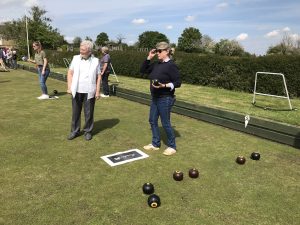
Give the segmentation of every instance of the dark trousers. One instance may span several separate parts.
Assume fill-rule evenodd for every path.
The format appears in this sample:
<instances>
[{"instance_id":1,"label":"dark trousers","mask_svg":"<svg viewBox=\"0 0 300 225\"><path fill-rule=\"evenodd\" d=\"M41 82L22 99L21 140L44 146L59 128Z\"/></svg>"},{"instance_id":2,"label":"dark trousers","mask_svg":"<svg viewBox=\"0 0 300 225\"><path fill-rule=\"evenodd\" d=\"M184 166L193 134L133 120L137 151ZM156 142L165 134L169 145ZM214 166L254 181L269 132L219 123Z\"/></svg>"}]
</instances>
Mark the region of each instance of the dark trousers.
<instances>
[{"instance_id":1,"label":"dark trousers","mask_svg":"<svg viewBox=\"0 0 300 225\"><path fill-rule=\"evenodd\" d=\"M81 118L82 105L84 109L85 123L83 130L86 134L92 132L93 127L94 123L94 114L95 98L87 99L87 93L76 93L75 98L72 97L72 115L71 132L74 133L79 134L80 130Z\"/></svg>"},{"instance_id":2,"label":"dark trousers","mask_svg":"<svg viewBox=\"0 0 300 225\"><path fill-rule=\"evenodd\" d=\"M109 95L109 91L108 78L110 73L108 72L107 72L103 74L102 77L102 82L103 94L105 95Z\"/></svg>"}]
</instances>

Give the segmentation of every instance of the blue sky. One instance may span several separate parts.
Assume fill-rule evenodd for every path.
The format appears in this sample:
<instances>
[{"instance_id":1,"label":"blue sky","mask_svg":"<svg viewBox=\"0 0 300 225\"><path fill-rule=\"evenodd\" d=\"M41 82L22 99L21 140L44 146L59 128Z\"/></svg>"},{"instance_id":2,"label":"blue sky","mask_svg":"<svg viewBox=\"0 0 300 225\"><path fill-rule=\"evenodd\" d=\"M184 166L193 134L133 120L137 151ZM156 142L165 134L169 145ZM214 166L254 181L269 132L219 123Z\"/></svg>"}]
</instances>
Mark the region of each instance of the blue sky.
<instances>
[{"instance_id":1,"label":"blue sky","mask_svg":"<svg viewBox=\"0 0 300 225\"><path fill-rule=\"evenodd\" d=\"M102 32L106 32L111 40L116 40L117 35L121 35L125 38L124 41L130 45L136 42L140 34L146 31L157 31L166 35L172 43L177 43L178 39L185 28L192 27L199 29L202 34L209 35L216 43L221 39L237 40L243 46L246 51L260 55L265 54L269 46L278 44L281 40L284 34L290 35L295 40L300 39L300 0L294 0L220 0L146 0L71 0L0 0L0 22L6 21L15 18L19 18L33 5L38 5L48 11L47 16L53 20L52 25L57 28L64 35L67 40L72 40L76 35L84 38L88 36L95 40L97 35Z\"/></svg>"}]
</instances>

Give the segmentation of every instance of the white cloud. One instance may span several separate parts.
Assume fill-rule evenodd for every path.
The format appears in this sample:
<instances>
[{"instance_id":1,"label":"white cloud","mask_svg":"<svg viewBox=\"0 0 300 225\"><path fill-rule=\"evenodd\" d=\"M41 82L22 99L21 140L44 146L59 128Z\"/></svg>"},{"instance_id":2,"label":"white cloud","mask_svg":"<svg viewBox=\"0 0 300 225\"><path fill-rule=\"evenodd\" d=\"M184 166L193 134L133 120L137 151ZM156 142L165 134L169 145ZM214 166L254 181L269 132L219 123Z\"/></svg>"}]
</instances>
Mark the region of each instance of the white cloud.
<instances>
[{"instance_id":1,"label":"white cloud","mask_svg":"<svg viewBox=\"0 0 300 225\"><path fill-rule=\"evenodd\" d=\"M168 25L167 24L166 29L170 30L174 28L173 27L172 25Z\"/></svg>"},{"instance_id":2,"label":"white cloud","mask_svg":"<svg viewBox=\"0 0 300 225\"><path fill-rule=\"evenodd\" d=\"M67 36L65 36L64 39L69 43L73 43L73 41L75 37Z\"/></svg>"},{"instance_id":3,"label":"white cloud","mask_svg":"<svg viewBox=\"0 0 300 225\"><path fill-rule=\"evenodd\" d=\"M196 17L195 16L187 15L189 16L185 17L185 21L190 22L194 21Z\"/></svg>"},{"instance_id":4,"label":"white cloud","mask_svg":"<svg viewBox=\"0 0 300 225\"><path fill-rule=\"evenodd\" d=\"M39 5L39 0L1 0L0 5L1 6L5 6L5 5L9 6L16 5L28 7L30 7L34 5Z\"/></svg>"},{"instance_id":5,"label":"white cloud","mask_svg":"<svg viewBox=\"0 0 300 225\"><path fill-rule=\"evenodd\" d=\"M291 34L290 37L295 41L299 40L300 37L299 34L298 34L294 33L296 34Z\"/></svg>"},{"instance_id":6,"label":"white cloud","mask_svg":"<svg viewBox=\"0 0 300 225\"><path fill-rule=\"evenodd\" d=\"M137 19L133 19L132 22L133 24L137 24L137 25L146 23L146 20L141 18Z\"/></svg>"},{"instance_id":7,"label":"white cloud","mask_svg":"<svg viewBox=\"0 0 300 225\"><path fill-rule=\"evenodd\" d=\"M290 30L290 28L288 27L286 27L282 29L282 31L287 32L291 31Z\"/></svg>"},{"instance_id":8,"label":"white cloud","mask_svg":"<svg viewBox=\"0 0 300 225\"><path fill-rule=\"evenodd\" d=\"M11 19L7 17L0 17L0 24L3 23L10 21Z\"/></svg>"},{"instance_id":9,"label":"white cloud","mask_svg":"<svg viewBox=\"0 0 300 225\"><path fill-rule=\"evenodd\" d=\"M271 38L279 36L280 32L280 30L274 30L270 32L265 35L266 38Z\"/></svg>"},{"instance_id":10,"label":"white cloud","mask_svg":"<svg viewBox=\"0 0 300 225\"><path fill-rule=\"evenodd\" d=\"M13 20L21 17L28 12L31 7L35 5L41 6L40 1L43 1L41 0L0 0L0 12L1 10L0 17L0 23L2 22L11 21Z\"/></svg>"},{"instance_id":11,"label":"white cloud","mask_svg":"<svg viewBox=\"0 0 300 225\"><path fill-rule=\"evenodd\" d=\"M224 2L222 3L220 3L216 5L217 8L223 10L221 9L225 9L230 5L228 3Z\"/></svg>"},{"instance_id":12,"label":"white cloud","mask_svg":"<svg viewBox=\"0 0 300 225\"><path fill-rule=\"evenodd\" d=\"M242 33L240 34L236 37L237 42L238 41L242 41L247 39L248 38L248 34L246 33Z\"/></svg>"},{"instance_id":13,"label":"white cloud","mask_svg":"<svg viewBox=\"0 0 300 225\"><path fill-rule=\"evenodd\" d=\"M26 0L24 3L25 7L30 7L35 5L39 5L39 1L37 0Z\"/></svg>"}]
</instances>

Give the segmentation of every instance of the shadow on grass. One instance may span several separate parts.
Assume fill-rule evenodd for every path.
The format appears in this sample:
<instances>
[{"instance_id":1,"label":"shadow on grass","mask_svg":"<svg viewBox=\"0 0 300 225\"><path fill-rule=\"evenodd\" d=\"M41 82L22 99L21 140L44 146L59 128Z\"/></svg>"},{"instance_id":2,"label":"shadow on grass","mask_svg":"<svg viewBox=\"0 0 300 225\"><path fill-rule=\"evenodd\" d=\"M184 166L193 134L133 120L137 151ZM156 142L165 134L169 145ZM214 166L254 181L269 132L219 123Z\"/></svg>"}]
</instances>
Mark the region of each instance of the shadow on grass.
<instances>
[{"instance_id":1,"label":"shadow on grass","mask_svg":"<svg viewBox=\"0 0 300 225\"><path fill-rule=\"evenodd\" d=\"M121 121L118 119L107 119L103 120L99 120L95 122L94 121L94 126L93 133L95 134L99 133L104 130L107 129L111 128L118 124Z\"/></svg>"},{"instance_id":2,"label":"shadow on grass","mask_svg":"<svg viewBox=\"0 0 300 225\"><path fill-rule=\"evenodd\" d=\"M162 141L166 146L168 142L167 143L167 139L166 132L165 132L163 127L159 127L160 132ZM176 130L174 126L173 125L173 130L176 138L179 137L181 137L180 133Z\"/></svg>"},{"instance_id":3,"label":"shadow on grass","mask_svg":"<svg viewBox=\"0 0 300 225\"><path fill-rule=\"evenodd\" d=\"M55 92L51 92L52 95L59 96L67 95L69 93L65 92L59 92L56 94L53 93ZM71 96L71 95L70 94L70 96Z\"/></svg>"},{"instance_id":4,"label":"shadow on grass","mask_svg":"<svg viewBox=\"0 0 300 225\"><path fill-rule=\"evenodd\" d=\"M12 82L10 81L12 80L3 80L5 81L0 81L0 83Z\"/></svg>"},{"instance_id":5,"label":"shadow on grass","mask_svg":"<svg viewBox=\"0 0 300 225\"><path fill-rule=\"evenodd\" d=\"M252 102L252 105L256 107L264 110L275 111L295 111L298 109L296 108L291 108L293 109L287 108L275 108L279 106L267 106L259 105L255 103L254 105Z\"/></svg>"}]
</instances>

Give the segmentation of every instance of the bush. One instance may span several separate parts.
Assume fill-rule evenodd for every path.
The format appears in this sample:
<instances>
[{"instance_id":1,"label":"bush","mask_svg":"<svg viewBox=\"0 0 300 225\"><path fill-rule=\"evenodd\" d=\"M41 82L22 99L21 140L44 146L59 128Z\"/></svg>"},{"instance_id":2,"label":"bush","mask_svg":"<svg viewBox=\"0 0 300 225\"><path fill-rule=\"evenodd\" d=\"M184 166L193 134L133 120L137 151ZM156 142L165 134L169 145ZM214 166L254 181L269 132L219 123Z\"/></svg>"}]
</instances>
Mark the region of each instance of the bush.
<instances>
[{"instance_id":1,"label":"bush","mask_svg":"<svg viewBox=\"0 0 300 225\"><path fill-rule=\"evenodd\" d=\"M195 53L186 53L177 51L175 55L174 60L179 68L181 76L183 82L192 84L196 84L246 92L253 92L254 84L254 80L256 72L267 72L282 73L285 75L289 93L291 97L300 97L300 56L289 56L279 55L255 57L254 56L246 57L234 57L211 55L203 55ZM114 51L110 52L114 69L117 74L135 77L140 77L147 78L147 74L140 74L140 67L147 56L148 52L138 52L134 50L130 51ZM281 77L267 75L259 77L257 91L260 92L281 95L285 95L283 84ZM71 52L53 52L49 54L49 61L55 65L64 66L62 58L72 59L73 55L79 53ZM95 56L99 57L99 53L95 51Z\"/></svg>"}]
</instances>

